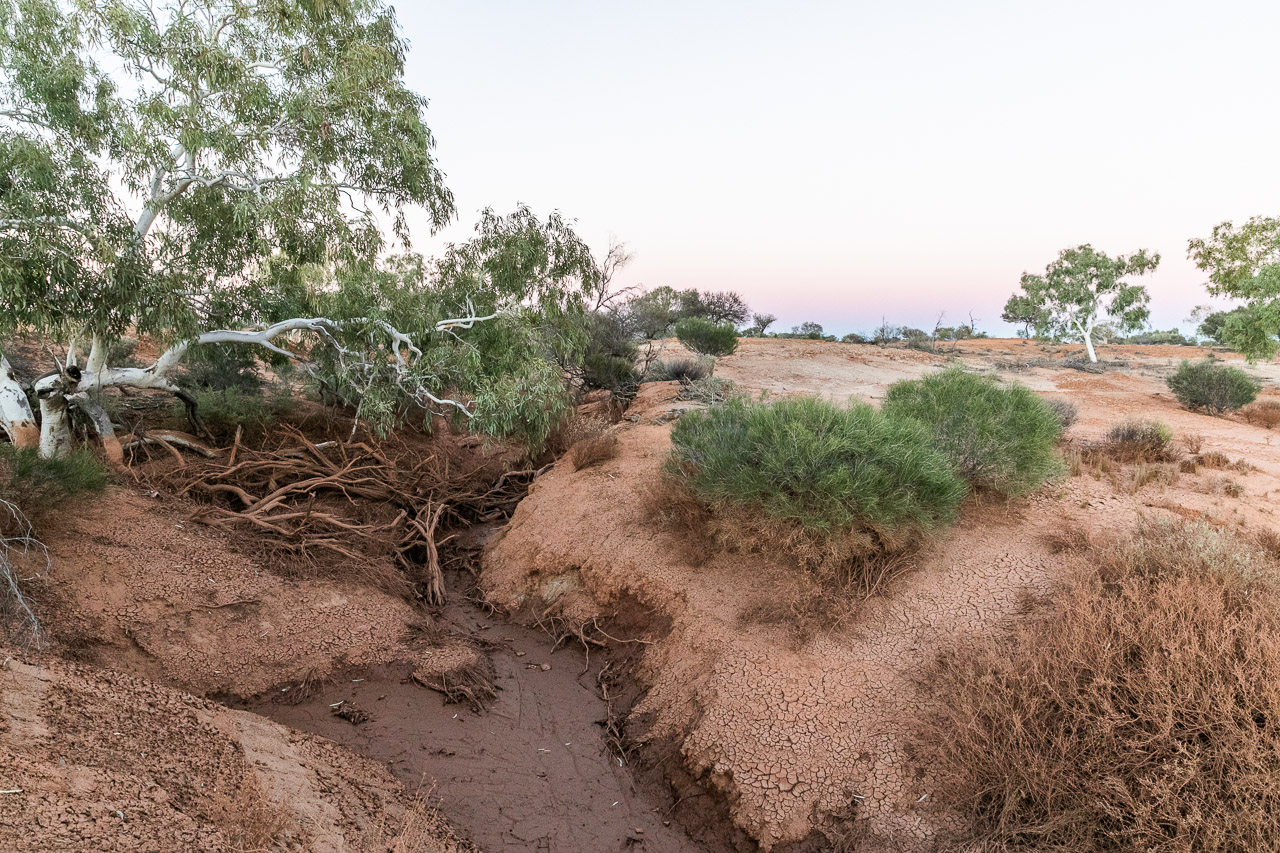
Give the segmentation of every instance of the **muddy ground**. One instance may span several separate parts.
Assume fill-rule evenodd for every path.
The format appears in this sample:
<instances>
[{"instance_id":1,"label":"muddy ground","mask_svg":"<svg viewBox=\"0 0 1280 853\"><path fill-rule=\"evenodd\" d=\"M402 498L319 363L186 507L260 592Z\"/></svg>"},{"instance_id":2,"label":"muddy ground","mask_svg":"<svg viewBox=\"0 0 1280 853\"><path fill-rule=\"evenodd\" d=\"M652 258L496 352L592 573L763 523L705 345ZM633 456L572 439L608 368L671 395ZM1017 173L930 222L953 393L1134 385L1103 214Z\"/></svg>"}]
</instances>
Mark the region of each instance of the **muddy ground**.
<instances>
[{"instance_id":1,"label":"muddy ground","mask_svg":"<svg viewBox=\"0 0 1280 853\"><path fill-rule=\"evenodd\" d=\"M860 850L923 850L951 817L932 808L930 767L903 752L903 734L929 697L920 675L941 650L1005 624L1070 568L1043 539L1062 529L1121 529L1147 514L1203 517L1243 529L1274 526L1280 459L1276 431L1181 410L1162 383L1180 359L1204 354L1182 347L1102 347L1106 372L1088 373L1063 365L1077 350L1001 340L965 342L942 354L806 341L747 341L715 371L749 391L877 400L889 384L959 360L1081 407L1068 448L1097 438L1125 416L1154 417L1250 469L1197 471L1169 482L1135 485L1128 471L1067 475L1024 502L968 505L955 529L921 553L914 571L837 627L800 641L786 622L760 620L761 605L805 594L803 581L786 561L762 554L693 553L647 511L674 417L698 404L677 401L672 383L649 384L615 430L621 445L617 458L577 472L562 462L538 478L512 520L485 548L480 575L450 574L449 604L439 613L352 581L284 578L223 533L189 522L195 507L127 479L47 533L52 568L39 583L53 644L43 657L10 649L0 679L0 792L0 821L0 850L461 850L469 838L480 850L818 850L852 837ZM446 700L410 678L426 661L461 642L490 660L498 693L483 709ZM1247 367L1280 397L1280 365ZM332 713L341 701L362 711L358 724Z\"/></svg>"}]
</instances>

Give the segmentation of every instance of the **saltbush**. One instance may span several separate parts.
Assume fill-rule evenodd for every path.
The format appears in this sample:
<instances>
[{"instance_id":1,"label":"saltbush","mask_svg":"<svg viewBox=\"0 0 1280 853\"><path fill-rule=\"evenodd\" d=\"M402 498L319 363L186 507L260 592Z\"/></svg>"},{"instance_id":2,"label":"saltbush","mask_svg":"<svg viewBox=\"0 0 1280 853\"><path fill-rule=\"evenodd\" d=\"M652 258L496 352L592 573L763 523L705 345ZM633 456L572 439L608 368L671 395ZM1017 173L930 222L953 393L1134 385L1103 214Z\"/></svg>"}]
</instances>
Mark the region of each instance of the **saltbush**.
<instances>
[{"instance_id":1,"label":"saltbush","mask_svg":"<svg viewBox=\"0 0 1280 853\"><path fill-rule=\"evenodd\" d=\"M701 355L724 356L734 353L738 345L738 332L732 324L717 324L700 317L686 317L678 322L675 327L675 332L680 343L690 350Z\"/></svg>"},{"instance_id":2,"label":"saltbush","mask_svg":"<svg viewBox=\"0 0 1280 853\"><path fill-rule=\"evenodd\" d=\"M1194 363L1184 360L1175 373L1166 380L1168 386L1183 405L1192 410L1200 408L1211 414L1238 409L1254 400L1260 389L1260 384L1240 369L1226 365L1213 358Z\"/></svg>"},{"instance_id":3,"label":"saltbush","mask_svg":"<svg viewBox=\"0 0 1280 853\"><path fill-rule=\"evenodd\" d=\"M707 506L721 543L786 550L808 565L826 565L855 556L900 548L951 522L966 491L945 454L936 449L928 429L915 421L891 418L861 402L842 407L817 398L802 397L763 402L734 397L707 410L690 412L677 421L672 433L673 450L665 465L666 474Z\"/></svg>"},{"instance_id":4,"label":"saltbush","mask_svg":"<svg viewBox=\"0 0 1280 853\"><path fill-rule=\"evenodd\" d=\"M915 419L928 427L940 448L949 455L961 475L978 487L1009 496L1026 494L1062 470L1056 447L1062 432L1062 420L1042 399L1024 386L1015 383L1003 384L992 378L964 372L961 368L950 368L916 380L903 380L889 387L883 407L885 415L894 419Z\"/></svg>"},{"instance_id":5,"label":"saltbush","mask_svg":"<svg viewBox=\"0 0 1280 853\"><path fill-rule=\"evenodd\" d=\"M1275 768L1280 749L1280 564L1229 529L1166 523L1143 526L1136 534L1102 546L1085 545L1079 560L1092 574L1067 585L1009 632L997 632L942 657L932 678L938 709L926 717L913 749L938 772L937 799L966 818L963 838L938 838L938 849L1171 852L1274 850L1280 833L1280 781Z\"/></svg>"}]
</instances>

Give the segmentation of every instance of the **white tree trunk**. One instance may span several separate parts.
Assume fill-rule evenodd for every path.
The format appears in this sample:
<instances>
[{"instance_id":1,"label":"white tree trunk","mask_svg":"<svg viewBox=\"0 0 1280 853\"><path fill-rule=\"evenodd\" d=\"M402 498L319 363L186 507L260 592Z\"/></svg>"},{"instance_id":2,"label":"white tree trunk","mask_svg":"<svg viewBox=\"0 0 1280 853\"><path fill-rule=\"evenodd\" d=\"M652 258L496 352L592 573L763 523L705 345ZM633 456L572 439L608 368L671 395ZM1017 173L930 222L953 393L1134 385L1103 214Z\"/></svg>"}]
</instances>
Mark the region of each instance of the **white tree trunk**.
<instances>
[{"instance_id":1,"label":"white tree trunk","mask_svg":"<svg viewBox=\"0 0 1280 853\"><path fill-rule=\"evenodd\" d=\"M70 453L73 447L68 406L65 397L59 390L40 396L41 421L39 449L41 457L49 459L66 457Z\"/></svg>"},{"instance_id":2,"label":"white tree trunk","mask_svg":"<svg viewBox=\"0 0 1280 853\"><path fill-rule=\"evenodd\" d=\"M1096 363L1097 359L1092 340L1092 329L1086 332L1084 338L1084 342L1090 363Z\"/></svg>"},{"instance_id":3,"label":"white tree trunk","mask_svg":"<svg viewBox=\"0 0 1280 853\"><path fill-rule=\"evenodd\" d=\"M40 431L28 400L6 357L0 353L0 430L7 434L9 441L18 447L37 447L40 440Z\"/></svg>"}]
</instances>

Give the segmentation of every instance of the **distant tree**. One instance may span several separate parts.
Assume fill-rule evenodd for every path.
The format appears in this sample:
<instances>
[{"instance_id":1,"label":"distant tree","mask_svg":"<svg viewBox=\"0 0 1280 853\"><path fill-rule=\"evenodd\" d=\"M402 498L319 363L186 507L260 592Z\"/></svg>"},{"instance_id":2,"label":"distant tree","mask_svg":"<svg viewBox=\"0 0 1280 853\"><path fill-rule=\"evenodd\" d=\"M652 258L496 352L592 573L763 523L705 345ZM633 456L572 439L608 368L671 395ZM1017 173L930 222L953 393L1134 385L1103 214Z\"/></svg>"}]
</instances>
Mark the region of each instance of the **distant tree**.
<instances>
[{"instance_id":1,"label":"distant tree","mask_svg":"<svg viewBox=\"0 0 1280 853\"><path fill-rule=\"evenodd\" d=\"M1022 293L1013 295L1005 305L1004 317L1016 316L1030 318L1037 334L1078 339L1084 343L1090 362L1098 361L1093 344L1095 329L1105 315L1123 332L1141 327L1148 317L1149 296L1145 287L1127 283L1124 278L1149 273L1157 267L1161 256L1141 250L1132 255L1112 258L1085 244L1061 251L1057 260L1047 266L1044 275L1023 274L1021 281Z\"/></svg>"},{"instance_id":2,"label":"distant tree","mask_svg":"<svg viewBox=\"0 0 1280 853\"><path fill-rule=\"evenodd\" d=\"M848 333L839 340L846 343L863 344L871 343L870 339L863 335L858 333Z\"/></svg>"},{"instance_id":3,"label":"distant tree","mask_svg":"<svg viewBox=\"0 0 1280 853\"><path fill-rule=\"evenodd\" d=\"M702 316L717 324L731 323L737 326L745 324L750 312L748 305L741 295L732 291L705 292L701 297Z\"/></svg>"},{"instance_id":4,"label":"distant tree","mask_svg":"<svg viewBox=\"0 0 1280 853\"><path fill-rule=\"evenodd\" d=\"M1005 322L1019 326L1019 336L1025 338L1030 337L1035 329L1047 325L1048 319L1040 304L1034 299L1027 295L1020 295L1014 294L1007 302L1000 318Z\"/></svg>"},{"instance_id":5,"label":"distant tree","mask_svg":"<svg viewBox=\"0 0 1280 853\"><path fill-rule=\"evenodd\" d=\"M1200 320L1197 329L1197 334L1210 339L1214 343L1221 346L1229 346L1227 338L1227 326L1234 322L1246 327L1251 321L1249 310L1243 306L1226 311L1212 311L1204 310L1198 315L1192 315Z\"/></svg>"},{"instance_id":6,"label":"distant tree","mask_svg":"<svg viewBox=\"0 0 1280 853\"><path fill-rule=\"evenodd\" d=\"M678 300L677 319L692 317L707 318L707 311L702 294L696 289L691 288L678 292Z\"/></svg>"},{"instance_id":7,"label":"distant tree","mask_svg":"<svg viewBox=\"0 0 1280 853\"><path fill-rule=\"evenodd\" d=\"M886 319L882 317L882 322L874 331L872 337L872 342L884 348L887 344L901 340L902 336L902 327L897 326L889 323Z\"/></svg>"},{"instance_id":8,"label":"distant tree","mask_svg":"<svg viewBox=\"0 0 1280 853\"><path fill-rule=\"evenodd\" d=\"M806 321L797 326L793 327L792 333L798 336L811 337L822 337L824 333L823 325L810 321Z\"/></svg>"},{"instance_id":9,"label":"distant tree","mask_svg":"<svg viewBox=\"0 0 1280 853\"><path fill-rule=\"evenodd\" d=\"M764 336L769 326L777 321L777 316L766 313L755 313L752 318L753 322L751 328L753 334L760 336Z\"/></svg>"},{"instance_id":10,"label":"distant tree","mask_svg":"<svg viewBox=\"0 0 1280 853\"><path fill-rule=\"evenodd\" d=\"M1217 225L1208 239L1195 238L1189 241L1188 255L1209 277L1208 289L1211 294L1242 300L1246 304L1224 316L1216 332L1221 343L1232 347L1250 359L1271 358L1280 346L1277 336L1280 331L1280 219L1257 216L1237 227L1228 221Z\"/></svg>"},{"instance_id":11,"label":"distant tree","mask_svg":"<svg viewBox=\"0 0 1280 853\"><path fill-rule=\"evenodd\" d=\"M669 334L673 325L680 316L681 294L668 286L660 286L635 295L627 299L621 309L627 325L637 336L647 340L665 337Z\"/></svg>"}]
</instances>

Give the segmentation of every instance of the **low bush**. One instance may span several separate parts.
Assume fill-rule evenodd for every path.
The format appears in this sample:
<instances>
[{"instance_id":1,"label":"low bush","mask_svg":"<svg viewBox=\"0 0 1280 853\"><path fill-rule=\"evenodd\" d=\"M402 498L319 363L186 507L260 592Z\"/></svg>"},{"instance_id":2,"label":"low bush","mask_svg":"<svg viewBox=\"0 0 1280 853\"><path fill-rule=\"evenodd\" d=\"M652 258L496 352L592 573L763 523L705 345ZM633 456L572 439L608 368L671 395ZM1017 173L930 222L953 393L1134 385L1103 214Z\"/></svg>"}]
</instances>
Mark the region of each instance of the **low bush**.
<instances>
[{"instance_id":1,"label":"low bush","mask_svg":"<svg viewBox=\"0 0 1280 853\"><path fill-rule=\"evenodd\" d=\"M616 393L624 393L639 383L640 378L631 359L605 353L595 352L584 356L581 369L584 390L606 390Z\"/></svg>"},{"instance_id":2,"label":"low bush","mask_svg":"<svg viewBox=\"0 0 1280 853\"><path fill-rule=\"evenodd\" d=\"M950 456L962 476L978 487L1009 496L1026 494L1063 469L1056 448L1061 435L1061 420L1045 401L1024 386L1015 383L1003 384L990 377L967 373L959 368L950 368L917 380L903 380L889 387L883 407L885 415L894 419L913 419L927 425L941 449Z\"/></svg>"},{"instance_id":3,"label":"low bush","mask_svg":"<svg viewBox=\"0 0 1280 853\"><path fill-rule=\"evenodd\" d=\"M677 359L669 361L655 361L650 367L645 377L645 381L671 381L692 382L710 375L714 365L713 359L705 358L697 359Z\"/></svg>"},{"instance_id":4,"label":"low bush","mask_svg":"<svg viewBox=\"0 0 1280 853\"><path fill-rule=\"evenodd\" d=\"M1058 419L1060 426L1060 431L1064 433L1078 420L1078 409L1077 405L1069 401L1057 399L1045 400L1046 404Z\"/></svg>"},{"instance_id":5,"label":"low bush","mask_svg":"<svg viewBox=\"0 0 1280 853\"><path fill-rule=\"evenodd\" d=\"M1167 425L1155 420L1129 420L1113 426L1107 435L1104 445L1105 452L1118 462L1155 462L1174 461L1181 455L1172 444L1172 432Z\"/></svg>"},{"instance_id":6,"label":"low bush","mask_svg":"<svg viewBox=\"0 0 1280 853\"><path fill-rule=\"evenodd\" d=\"M41 458L36 448L18 448L6 443L0 443L0 497L16 505L33 523L71 498L100 491L109 483L109 476L105 468L88 448L78 448L65 458L49 459ZM0 527L0 535L4 535L4 529Z\"/></svg>"},{"instance_id":7,"label":"low bush","mask_svg":"<svg viewBox=\"0 0 1280 853\"><path fill-rule=\"evenodd\" d=\"M568 458L574 470L578 470L595 465L616 457L618 453L618 438L611 432L604 432L586 437L576 443L569 451Z\"/></svg>"},{"instance_id":8,"label":"low bush","mask_svg":"<svg viewBox=\"0 0 1280 853\"><path fill-rule=\"evenodd\" d=\"M675 327L675 332L680 343L690 350L701 355L718 356L728 356L736 350L738 343L738 332L732 324L717 324L700 317L688 317L679 321Z\"/></svg>"},{"instance_id":9,"label":"low bush","mask_svg":"<svg viewBox=\"0 0 1280 853\"><path fill-rule=\"evenodd\" d=\"M1213 358L1194 363L1184 360L1174 374L1167 378L1166 383L1179 401L1190 410L1202 409L1211 414L1238 409L1255 400L1261 385L1240 369L1223 364Z\"/></svg>"},{"instance_id":10,"label":"low bush","mask_svg":"<svg viewBox=\"0 0 1280 853\"><path fill-rule=\"evenodd\" d=\"M706 377L684 384L677 396L678 400L699 402L709 406L723 402L739 394L733 381L713 376Z\"/></svg>"},{"instance_id":11,"label":"low bush","mask_svg":"<svg viewBox=\"0 0 1280 853\"><path fill-rule=\"evenodd\" d=\"M705 505L715 537L723 545L788 551L809 566L833 566L856 555L903 548L951 521L966 491L946 455L934 447L931 433L915 420L890 418L866 404L854 403L846 408L808 396L765 403L736 397L706 410L687 413L672 430L673 451L665 464L666 475Z\"/></svg>"},{"instance_id":12,"label":"low bush","mask_svg":"<svg viewBox=\"0 0 1280 853\"><path fill-rule=\"evenodd\" d=\"M1242 408L1240 414L1248 423L1270 429L1280 425L1280 400L1269 399L1253 403Z\"/></svg>"},{"instance_id":13,"label":"low bush","mask_svg":"<svg viewBox=\"0 0 1280 853\"><path fill-rule=\"evenodd\" d=\"M202 388L195 391L192 395L196 402L196 410L203 425L219 440L230 439L240 426L249 437L262 435L297 408L297 402L288 386L273 383L249 388L234 385L220 389ZM185 410L180 400L173 403L173 417L182 417Z\"/></svg>"},{"instance_id":14,"label":"low bush","mask_svg":"<svg viewBox=\"0 0 1280 853\"><path fill-rule=\"evenodd\" d=\"M912 750L939 770L938 798L968 819L962 838L938 839L938 849L1178 852L1273 850L1280 833L1280 785L1275 768L1280 749L1280 566L1274 556L1228 531L1201 525L1145 524L1131 539L1090 547L1079 557L1096 571L1071 583L1012 630L943 657L931 679L938 710L926 718Z\"/></svg>"}]
</instances>

